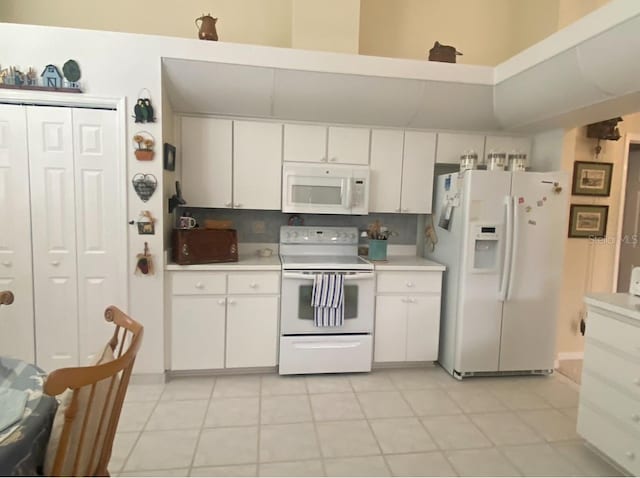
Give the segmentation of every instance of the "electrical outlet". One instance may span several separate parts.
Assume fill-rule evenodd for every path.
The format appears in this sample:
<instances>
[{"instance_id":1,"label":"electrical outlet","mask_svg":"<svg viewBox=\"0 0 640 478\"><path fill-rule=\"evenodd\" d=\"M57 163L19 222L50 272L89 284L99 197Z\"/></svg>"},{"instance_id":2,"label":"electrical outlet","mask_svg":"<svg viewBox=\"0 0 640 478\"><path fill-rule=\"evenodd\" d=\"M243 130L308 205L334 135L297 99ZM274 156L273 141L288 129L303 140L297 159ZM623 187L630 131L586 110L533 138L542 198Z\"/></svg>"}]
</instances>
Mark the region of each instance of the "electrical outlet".
<instances>
[{"instance_id":1,"label":"electrical outlet","mask_svg":"<svg viewBox=\"0 0 640 478\"><path fill-rule=\"evenodd\" d=\"M255 234L264 234L266 231L266 226L264 221L254 221L252 224L252 232Z\"/></svg>"}]
</instances>

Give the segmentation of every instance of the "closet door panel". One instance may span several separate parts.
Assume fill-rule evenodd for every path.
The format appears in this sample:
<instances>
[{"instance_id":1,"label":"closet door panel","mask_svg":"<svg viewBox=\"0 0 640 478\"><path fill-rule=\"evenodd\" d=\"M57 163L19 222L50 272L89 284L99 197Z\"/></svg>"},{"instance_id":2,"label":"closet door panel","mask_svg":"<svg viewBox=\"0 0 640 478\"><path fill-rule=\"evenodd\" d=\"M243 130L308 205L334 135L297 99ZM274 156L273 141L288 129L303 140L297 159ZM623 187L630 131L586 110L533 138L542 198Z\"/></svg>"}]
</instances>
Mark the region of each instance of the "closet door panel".
<instances>
[{"instance_id":1,"label":"closet door panel","mask_svg":"<svg viewBox=\"0 0 640 478\"><path fill-rule=\"evenodd\" d=\"M70 108L38 107L27 107L29 162L31 190L31 206L36 344L36 363L47 371L62 367L77 365L78 357L77 297L75 220L72 112Z\"/></svg>"},{"instance_id":2,"label":"closet door panel","mask_svg":"<svg viewBox=\"0 0 640 478\"><path fill-rule=\"evenodd\" d=\"M104 309L112 304L124 309L126 275L122 258L127 256L124 245L126 229L119 221L118 211L124 206L120 199L122 195L118 182L117 119L115 111L83 109L73 109L73 121L75 194L77 257L79 359L81 365L93 363L112 332L112 325L104 321Z\"/></svg>"},{"instance_id":3,"label":"closet door panel","mask_svg":"<svg viewBox=\"0 0 640 478\"><path fill-rule=\"evenodd\" d=\"M0 309L0 351L2 355L21 359L30 362L35 361L34 342L33 304L31 248L31 229L29 213L29 180L26 111L23 106L13 105L0 105L0 204L2 208L2 224L0 228L0 290L11 290L15 296L13 305Z\"/></svg>"}]
</instances>

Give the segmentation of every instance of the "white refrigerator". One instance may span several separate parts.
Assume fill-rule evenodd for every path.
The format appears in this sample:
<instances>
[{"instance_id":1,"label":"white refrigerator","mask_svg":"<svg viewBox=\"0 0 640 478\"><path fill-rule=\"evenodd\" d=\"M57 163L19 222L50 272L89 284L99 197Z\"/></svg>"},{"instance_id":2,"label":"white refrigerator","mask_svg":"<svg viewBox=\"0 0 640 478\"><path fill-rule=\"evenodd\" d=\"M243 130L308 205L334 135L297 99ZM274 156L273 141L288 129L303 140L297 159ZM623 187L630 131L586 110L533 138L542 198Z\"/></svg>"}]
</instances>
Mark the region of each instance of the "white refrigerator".
<instances>
[{"instance_id":1,"label":"white refrigerator","mask_svg":"<svg viewBox=\"0 0 640 478\"><path fill-rule=\"evenodd\" d=\"M457 379L467 376L524 373L548 373L553 370L555 355L556 321L567 224L568 174L563 172L534 173L472 170L466 172L438 176L433 220L438 239L433 252L426 254L429 258L446 265L443 292L439 363Z\"/></svg>"}]
</instances>

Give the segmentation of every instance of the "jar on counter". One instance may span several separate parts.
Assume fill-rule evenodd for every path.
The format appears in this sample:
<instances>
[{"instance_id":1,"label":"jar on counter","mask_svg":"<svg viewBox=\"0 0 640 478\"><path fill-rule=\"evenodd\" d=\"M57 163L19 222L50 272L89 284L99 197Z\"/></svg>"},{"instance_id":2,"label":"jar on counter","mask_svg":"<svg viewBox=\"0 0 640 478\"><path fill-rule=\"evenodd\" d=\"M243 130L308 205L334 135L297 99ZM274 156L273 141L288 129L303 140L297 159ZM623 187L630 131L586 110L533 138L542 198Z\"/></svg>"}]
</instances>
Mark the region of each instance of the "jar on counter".
<instances>
[{"instance_id":1,"label":"jar on counter","mask_svg":"<svg viewBox=\"0 0 640 478\"><path fill-rule=\"evenodd\" d=\"M460 171L463 172L463 171L477 169L478 161L478 154L471 150L467 151L460 156Z\"/></svg>"},{"instance_id":2,"label":"jar on counter","mask_svg":"<svg viewBox=\"0 0 640 478\"><path fill-rule=\"evenodd\" d=\"M504 171L507 166L507 157L505 153L488 152L487 157L486 164L487 170L494 171Z\"/></svg>"},{"instance_id":3,"label":"jar on counter","mask_svg":"<svg viewBox=\"0 0 640 478\"><path fill-rule=\"evenodd\" d=\"M526 171L527 165L527 154L523 153L514 152L509 154L508 157L509 171Z\"/></svg>"}]
</instances>

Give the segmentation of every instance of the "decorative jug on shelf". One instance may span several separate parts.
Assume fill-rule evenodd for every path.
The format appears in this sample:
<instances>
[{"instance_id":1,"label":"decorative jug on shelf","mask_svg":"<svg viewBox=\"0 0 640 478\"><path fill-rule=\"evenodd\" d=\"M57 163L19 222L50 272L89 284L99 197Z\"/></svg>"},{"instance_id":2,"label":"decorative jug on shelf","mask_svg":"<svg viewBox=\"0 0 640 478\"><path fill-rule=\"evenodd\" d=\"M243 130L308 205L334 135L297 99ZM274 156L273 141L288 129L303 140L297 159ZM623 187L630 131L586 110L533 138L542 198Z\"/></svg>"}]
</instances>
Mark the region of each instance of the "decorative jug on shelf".
<instances>
[{"instance_id":1,"label":"decorative jug on shelf","mask_svg":"<svg viewBox=\"0 0 640 478\"><path fill-rule=\"evenodd\" d=\"M213 18L210 14L204 15L204 14L195 20L195 23L199 30L198 35L201 40L206 40L217 41L218 37L216 27L217 18ZM200 21L200 24L197 23Z\"/></svg>"}]
</instances>

